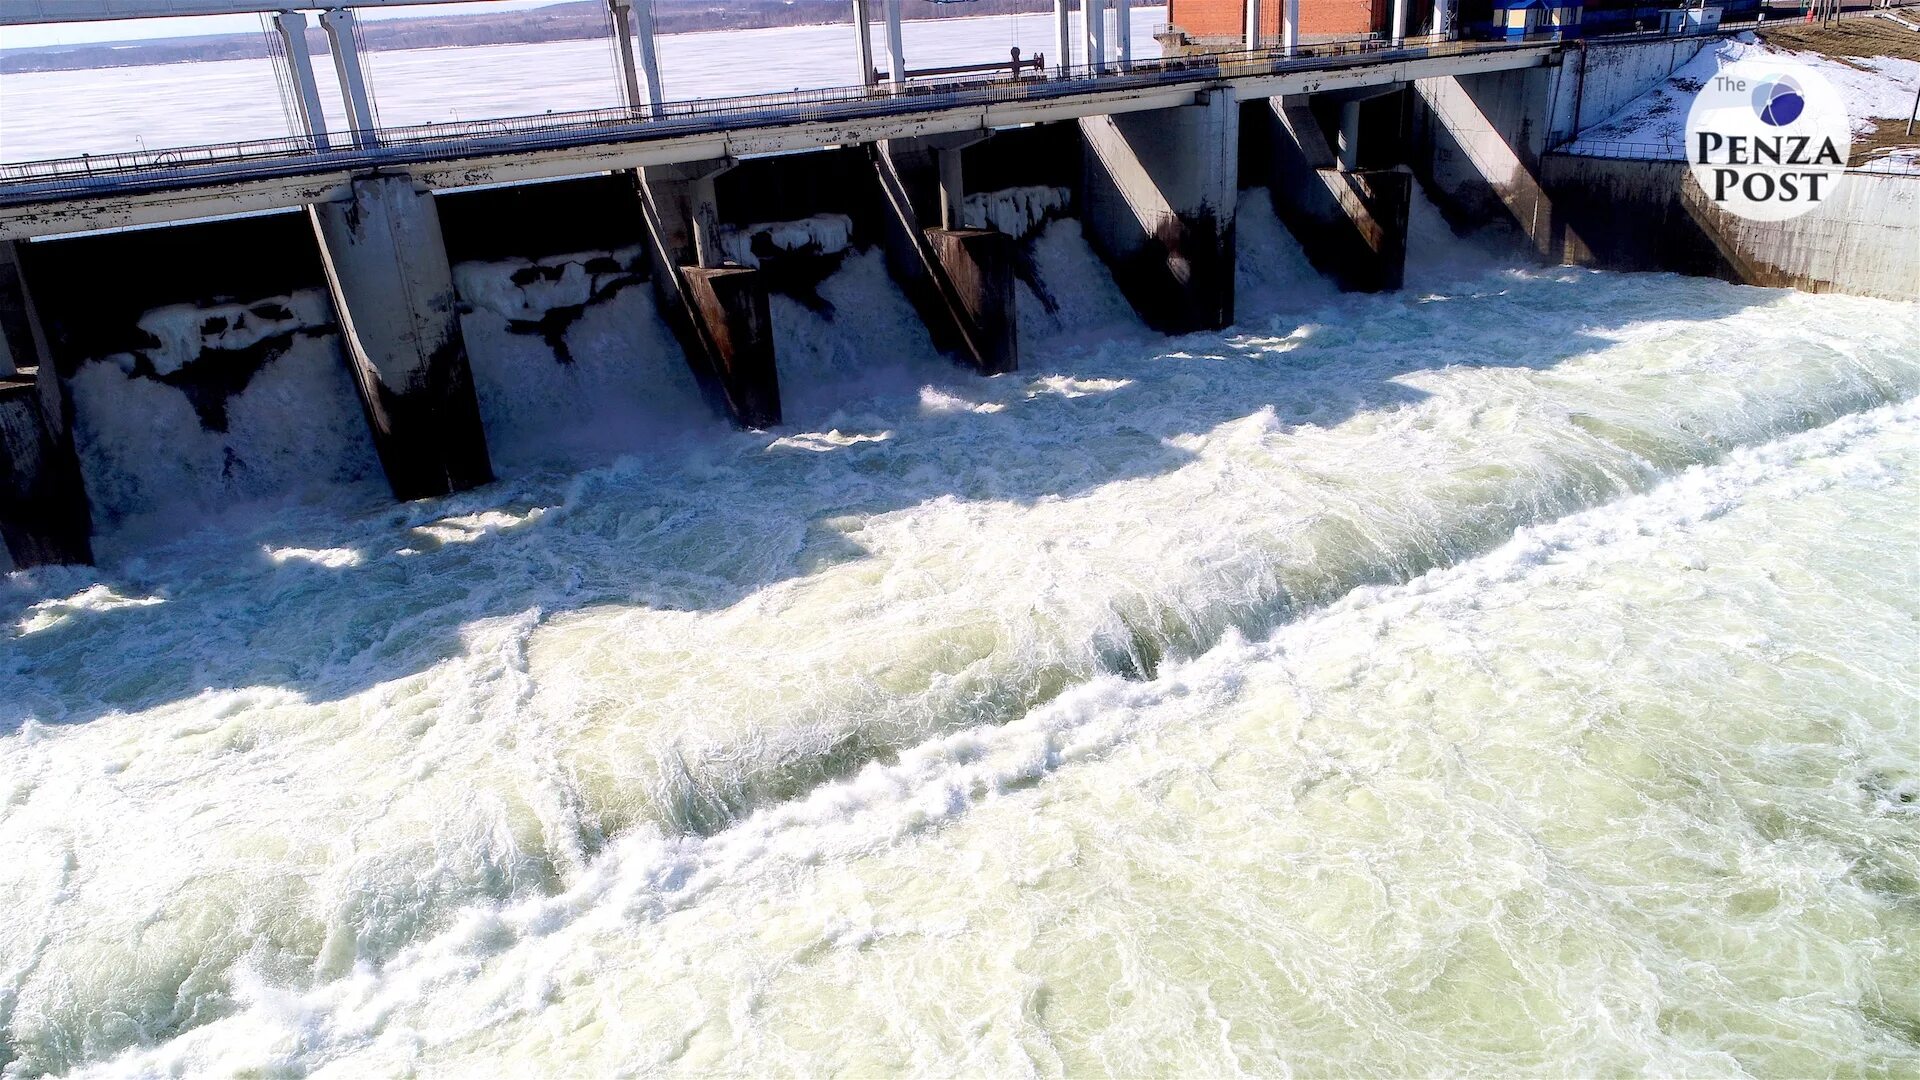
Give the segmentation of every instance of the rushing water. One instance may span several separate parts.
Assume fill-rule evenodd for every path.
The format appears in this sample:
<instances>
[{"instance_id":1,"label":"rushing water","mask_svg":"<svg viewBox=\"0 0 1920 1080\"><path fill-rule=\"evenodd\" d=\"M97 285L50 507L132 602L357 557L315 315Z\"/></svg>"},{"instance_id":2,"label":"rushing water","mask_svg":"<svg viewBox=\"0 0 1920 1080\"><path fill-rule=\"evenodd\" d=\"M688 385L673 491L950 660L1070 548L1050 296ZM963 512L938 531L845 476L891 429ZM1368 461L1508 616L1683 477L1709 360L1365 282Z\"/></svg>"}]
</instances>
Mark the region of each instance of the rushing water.
<instances>
[{"instance_id":1,"label":"rushing water","mask_svg":"<svg viewBox=\"0 0 1920 1080\"><path fill-rule=\"evenodd\" d=\"M111 1074L1096 1073L1880 1075L1920 1070L1920 581L1920 306L1649 275L1509 269L1433 235L1403 295L1341 298L1315 281L1255 194L1241 210L1241 328L1166 341L1140 331L1069 221L1049 227L1035 258L1061 312L1022 295L1023 370L980 380L937 360L872 253L856 255L820 290L833 315L775 299L789 425L768 435L632 420L572 463L527 452L497 486L393 508L370 480L237 509L189 536L129 527L104 539L105 566L9 577L0 688L0 1052L8 1076L77 1070ZM511 420L512 370L477 373L495 433ZM684 381L653 375L656 415L701 415Z\"/></svg>"}]
</instances>

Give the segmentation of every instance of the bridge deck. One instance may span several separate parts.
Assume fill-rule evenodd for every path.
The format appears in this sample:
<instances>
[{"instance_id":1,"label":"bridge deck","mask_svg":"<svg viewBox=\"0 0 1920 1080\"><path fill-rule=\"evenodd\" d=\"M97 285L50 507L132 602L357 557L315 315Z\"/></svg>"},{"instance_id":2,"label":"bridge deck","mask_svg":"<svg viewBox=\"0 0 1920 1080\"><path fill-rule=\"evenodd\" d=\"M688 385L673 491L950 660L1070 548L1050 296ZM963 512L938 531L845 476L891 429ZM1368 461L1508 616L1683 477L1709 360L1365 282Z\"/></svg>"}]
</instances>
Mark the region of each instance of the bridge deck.
<instances>
[{"instance_id":1,"label":"bridge deck","mask_svg":"<svg viewBox=\"0 0 1920 1080\"><path fill-rule=\"evenodd\" d=\"M408 168L428 188L467 187L728 156L748 157L939 132L995 128L1176 105L1209 87L1230 87L1247 97L1263 97L1540 65L1562 46L1557 40L1486 42L1412 39L1399 49L1374 40L1299 47L1290 58L1277 49L1138 61L1129 72L1078 70L1032 78L831 89L664 104L655 111L611 109L380 130L374 147L318 149L305 137L0 165L0 239L14 239L290 207L337 198L350 175L380 168Z\"/></svg>"}]
</instances>

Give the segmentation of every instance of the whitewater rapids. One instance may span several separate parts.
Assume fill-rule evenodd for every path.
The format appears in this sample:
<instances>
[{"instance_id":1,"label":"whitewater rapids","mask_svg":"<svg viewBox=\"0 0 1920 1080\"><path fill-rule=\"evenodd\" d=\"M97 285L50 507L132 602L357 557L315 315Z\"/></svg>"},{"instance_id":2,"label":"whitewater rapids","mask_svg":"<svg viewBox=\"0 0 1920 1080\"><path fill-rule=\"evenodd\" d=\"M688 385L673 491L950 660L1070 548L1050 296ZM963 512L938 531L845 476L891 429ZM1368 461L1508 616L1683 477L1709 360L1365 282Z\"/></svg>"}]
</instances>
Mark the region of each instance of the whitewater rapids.
<instances>
[{"instance_id":1,"label":"whitewater rapids","mask_svg":"<svg viewBox=\"0 0 1920 1080\"><path fill-rule=\"evenodd\" d=\"M938 361L870 252L822 287L833 316L776 301L790 425L769 435L676 430L609 464L531 468L479 493L396 508L351 485L237 513L181 539L132 538L100 568L9 577L0 690L0 1058L6 1075L238 1073L1364 1073L1505 1072L1787 1075L1920 1069L1919 640L1920 306L1650 276L1531 270L1434 257L1398 297L1328 294L1253 197L1240 216L1242 327L1167 341L1140 332L1068 221L1048 227L1035 258L1062 312L1023 296L1023 371L982 381Z\"/></svg>"}]
</instances>

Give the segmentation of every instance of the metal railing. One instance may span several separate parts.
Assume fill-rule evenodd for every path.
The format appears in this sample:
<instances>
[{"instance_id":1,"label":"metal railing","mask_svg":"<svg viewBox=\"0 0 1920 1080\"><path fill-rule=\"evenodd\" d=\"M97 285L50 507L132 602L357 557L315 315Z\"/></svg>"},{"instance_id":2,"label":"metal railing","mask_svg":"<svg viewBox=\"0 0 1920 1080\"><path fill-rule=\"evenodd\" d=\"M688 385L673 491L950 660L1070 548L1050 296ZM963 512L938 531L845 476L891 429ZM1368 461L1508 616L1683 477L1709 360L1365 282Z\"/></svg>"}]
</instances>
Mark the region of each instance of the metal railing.
<instances>
[{"instance_id":1,"label":"metal railing","mask_svg":"<svg viewBox=\"0 0 1920 1080\"><path fill-rule=\"evenodd\" d=\"M0 165L0 204L42 201L81 194L175 186L211 179L231 180L468 157L489 153L571 147L599 142L637 142L747 127L868 119L934 109L1057 99L1097 92L1116 92L1435 56L1505 52L1555 43L1558 35L1543 33L1523 40L1469 41L1410 36L1400 47L1373 37L1297 46L1289 56L1281 47L1136 60L1128 71L1080 65L1011 78L1002 66L1000 77L870 86L843 86L771 94L695 99L664 104L389 127L372 132L371 146L317 146L312 137L300 136L71 157ZM352 132L330 132L329 138L350 144Z\"/></svg>"},{"instance_id":2,"label":"metal railing","mask_svg":"<svg viewBox=\"0 0 1920 1080\"><path fill-rule=\"evenodd\" d=\"M566 148L605 142L640 142L747 127L870 119L936 109L1048 100L1098 92L1114 92L1455 55L1492 54L1563 43L1562 28L1546 28L1528 36L1489 41L1413 35L1396 45L1381 34L1298 46L1197 53L1134 61L1127 70L1083 64L1013 77L1005 64L968 79L834 87L780 93L685 100L654 106L624 107L379 128L356 141L352 131L328 134L350 145L321 146L310 136L296 136L0 164L0 205L36 202L109 191L128 192L367 167L396 166L501 153ZM1597 35L1586 40L1620 43L1671 38L1676 34L1657 30ZM1721 36L1787 20L1732 22L1695 36ZM1867 17L1876 9L1863 9L1846 17Z\"/></svg>"},{"instance_id":3,"label":"metal railing","mask_svg":"<svg viewBox=\"0 0 1920 1080\"><path fill-rule=\"evenodd\" d=\"M1622 141L1588 142L1575 141L1556 148L1550 152L1566 156L1657 162L1686 163L1685 145L1679 143ZM1891 156L1899 148L1882 148L1850 161L1847 171L1883 174L1920 176L1920 160Z\"/></svg>"},{"instance_id":4,"label":"metal railing","mask_svg":"<svg viewBox=\"0 0 1920 1080\"><path fill-rule=\"evenodd\" d=\"M1666 142L1613 141L1587 143L1576 140L1555 148L1551 152L1572 156L1651 161L1685 161L1685 149L1683 144Z\"/></svg>"}]
</instances>

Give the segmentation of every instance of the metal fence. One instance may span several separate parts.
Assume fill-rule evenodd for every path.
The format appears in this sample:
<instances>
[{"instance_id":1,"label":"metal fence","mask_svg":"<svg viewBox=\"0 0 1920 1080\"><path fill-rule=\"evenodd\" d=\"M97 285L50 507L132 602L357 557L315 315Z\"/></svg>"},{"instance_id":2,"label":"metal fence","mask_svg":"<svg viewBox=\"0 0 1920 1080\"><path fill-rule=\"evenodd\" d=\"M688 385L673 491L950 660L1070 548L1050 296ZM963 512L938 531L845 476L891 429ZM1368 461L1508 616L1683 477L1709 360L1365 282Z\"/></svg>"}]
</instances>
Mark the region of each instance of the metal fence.
<instances>
[{"instance_id":1,"label":"metal fence","mask_svg":"<svg viewBox=\"0 0 1920 1080\"><path fill-rule=\"evenodd\" d=\"M1053 67L1040 74L838 87L780 93L677 101L661 105L541 114L384 128L368 133L328 133L348 145L321 146L312 137L301 136L74 157L0 165L0 205L93 193L177 187L201 181L229 181L466 158L488 154L651 140L749 127L870 119L928 110L1056 99L1096 92L1121 91L1443 56L1506 52L1562 42L1559 30L1549 29L1527 37L1490 41L1411 35L1398 45L1380 35L1295 46L1199 53L1119 64ZM1672 37L1663 31L1643 31L1598 36L1588 40L1620 43ZM1757 22L1721 25L1720 36L1762 24ZM1639 157L1634 152L1605 150L1599 156ZM1874 10L1861 10L1846 17L1869 17Z\"/></svg>"},{"instance_id":2,"label":"metal fence","mask_svg":"<svg viewBox=\"0 0 1920 1080\"><path fill-rule=\"evenodd\" d=\"M1664 142L1657 143L1624 141L1587 143L1576 141L1556 148L1553 152L1574 156L1653 161L1685 161L1684 145Z\"/></svg>"},{"instance_id":3,"label":"metal fence","mask_svg":"<svg viewBox=\"0 0 1920 1080\"><path fill-rule=\"evenodd\" d=\"M167 186L204 178L234 179L469 157L487 153L657 139L748 127L868 119L936 109L1032 101L1307 70L1343 68L1390 60L1535 48L1558 40L1552 34L1496 43L1409 36L1401 46L1375 37L1298 46L1290 53L1279 47L1171 57L1096 68L1083 64L1015 79L1006 77L836 87L780 93L668 102L657 107L616 108L381 128L357 148L352 132L329 132L329 140L347 144L321 147L305 136L74 157L0 165L0 202L20 202L93 192Z\"/></svg>"},{"instance_id":4,"label":"metal fence","mask_svg":"<svg viewBox=\"0 0 1920 1080\"><path fill-rule=\"evenodd\" d=\"M1687 161L1684 145L1668 142L1653 143L1628 141L1594 142L1576 141L1554 149L1553 153L1569 156L1626 160L1683 163ZM1881 149L1851 162L1848 167L1849 171L1908 176L1920 176L1920 160L1904 156L1896 157Z\"/></svg>"}]
</instances>

